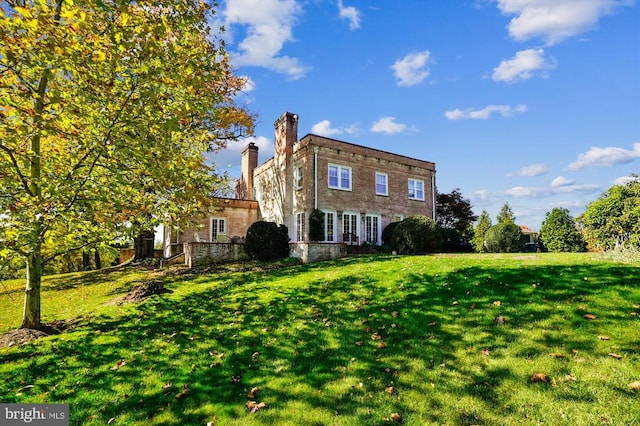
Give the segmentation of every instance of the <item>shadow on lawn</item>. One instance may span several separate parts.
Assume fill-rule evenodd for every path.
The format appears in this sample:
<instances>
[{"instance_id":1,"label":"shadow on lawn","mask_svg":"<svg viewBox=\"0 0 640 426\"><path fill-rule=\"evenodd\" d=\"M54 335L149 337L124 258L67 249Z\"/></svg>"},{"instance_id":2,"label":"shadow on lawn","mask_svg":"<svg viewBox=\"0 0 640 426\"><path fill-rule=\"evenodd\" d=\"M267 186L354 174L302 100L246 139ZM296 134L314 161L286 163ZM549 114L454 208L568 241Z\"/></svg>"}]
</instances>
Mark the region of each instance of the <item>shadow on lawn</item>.
<instances>
[{"instance_id":1,"label":"shadow on lawn","mask_svg":"<svg viewBox=\"0 0 640 426\"><path fill-rule=\"evenodd\" d=\"M134 421L143 422L160 414L176 419L161 424L206 424L213 412L222 419L246 417L247 389L260 386L259 400L269 402L271 409L252 415L266 424L297 420L283 417L282 408L294 402L334 417L331 424L346 415L362 424L383 424L382 415L400 411L408 421L441 423L443 398L471 397L499 417L510 412L495 390L502 381L515 379L508 367L474 370L460 357L476 357L482 365L482 348L489 347L493 354L508 350L509 344L519 338L520 329L554 318L560 305L572 311L609 286L622 293L639 285L634 268L605 266L538 266L494 269L474 267L457 270L442 276L411 272L387 277L384 283L370 274L333 278L327 270L352 264L371 264L371 269L392 258L373 257L294 267L263 273L231 274L213 278L219 285L181 297L154 297L115 319L100 316L67 337L1 354L0 362L19 365L5 373L0 395L2 402L24 402L18 391L27 384L34 384L29 401L71 402L72 424L81 424L93 419L100 424L125 412ZM532 341L520 356L533 358L554 345L582 351L593 349L593 339L562 335L551 330ZM470 409L457 414L457 424L493 424L476 410ZM277 284L280 278L289 277L317 271L321 278L285 288ZM423 395L421 410L409 399L396 397L397 392ZM624 307L597 314L619 321ZM566 320L583 327L582 310ZM195 278L196 286L207 281L206 277ZM442 392L432 392L434 383ZM459 381L446 382L455 375ZM391 385L396 391L384 392ZM495 322L501 315L505 323Z\"/></svg>"}]
</instances>

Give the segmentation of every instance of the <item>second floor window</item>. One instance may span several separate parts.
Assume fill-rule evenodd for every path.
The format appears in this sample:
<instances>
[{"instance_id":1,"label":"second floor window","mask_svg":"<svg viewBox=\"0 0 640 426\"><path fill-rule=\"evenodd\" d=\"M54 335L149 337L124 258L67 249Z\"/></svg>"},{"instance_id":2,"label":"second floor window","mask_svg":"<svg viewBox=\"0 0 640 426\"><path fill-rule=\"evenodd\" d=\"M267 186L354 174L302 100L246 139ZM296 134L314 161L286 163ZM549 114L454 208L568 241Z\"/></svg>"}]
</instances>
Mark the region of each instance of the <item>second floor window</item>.
<instances>
[{"instance_id":1,"label":"second floor window","mask_svg":"<svg viewBox=\"0 0 640 426\"><path fill-rule=\"evenodd\" d=\"M328 187L334 189L348 190L349 192L351 189L351 168L346 166L341 166L329 164L328 171Z\"/></svg>"},{"instance_id":2,"label":"second floor window","mask_svg":"<svg viewBox=\"0 0 640 426\"><path fill-rule=\"evenodd\" d=\"M425 197L424 192L424 181L420 180L412 179L408 179L408 195L409 199L420 200L424 201Z\"/></svg>"},{"instance_id":3,"label":"second floor window","mask_svg":"<svg viewBox=\"0 0 640 426\"><path fill-rule=\"evenodd\" d=\"M387 196L388 194L388 183L387 185L388 178L387 174L383 173L376 172L375 176L376 182L376 195L382 195Z\"/></svg>"},{"instance_id":4,"label":"second floor window","mask_svg":"<svg viewBox=\"0 0 640 426\"><path fill-rule=\"evenodd\" d=\"M294 170L294 176L295 188L300 190L303 186L303 167L301 166L297 166Z\"/></svg>"}]
</instances>

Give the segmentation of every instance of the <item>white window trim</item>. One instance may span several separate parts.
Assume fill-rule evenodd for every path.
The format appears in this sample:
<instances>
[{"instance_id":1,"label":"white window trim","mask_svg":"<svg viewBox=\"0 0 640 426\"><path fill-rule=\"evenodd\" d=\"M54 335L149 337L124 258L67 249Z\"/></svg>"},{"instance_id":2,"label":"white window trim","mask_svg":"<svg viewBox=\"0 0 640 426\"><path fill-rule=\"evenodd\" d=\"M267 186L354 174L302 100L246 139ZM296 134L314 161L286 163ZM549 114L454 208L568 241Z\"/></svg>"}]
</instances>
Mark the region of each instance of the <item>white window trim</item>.
<instances>
[{"instance_id":1,"label":"white window trim","mask_svg":"<svg viewBox=\"0 0 640 426\"><path fill-rule=\"evenodd\" d=\"M344 242L344 236L345 216L352 217L350 216L355 216L356 219L355 228L353 232L355 239L355 244L360 244L361 236L361 217L359 213L352 211L345 211L342 215L340 227L340 233L342 242Z\"/></svg>"},{"instance_id":2,"label":"white window trim","mask_svg":"<svg viewBox=\"0 0 640 426\"><path fill-rule=\"evenodd\" d=\"M369 241L367 242L372 242L378 245L382 244L381 243L381 239L382 229L381 230L382 219L381 215L377 214L366 214L364 220L364 230L365 234L364 239L365 243L367 240L367 234L366 223L368 218L376 218L377 220L377 226L378 224L377 231L375 237L375 241Z\"/></svg>"},{"instance_id":3,"label":"white window trim","mask_svg":"<svg viewBox=\"0 0 640 426\"><path fill-rule=\"evenodd\" d=\"M327 178L328 188L346 191L352 191L352 179L353 181L352 168L349 166L344 166L336 164L329 163L327 171ZM331 184L330 180L329 169L332 167L337 168L337 177L338 179L337 186ZM342 187L342 170L348 170L349 176L349 184L348 188Z\"/></svg>"},{"instance_id":4,"label":"white window trim","mask_svg":"<svg viewBox=\"0 0 640 426\"><path fill-rule=\"evenodd\" d=\"M215 217L210 217L210 222L209 220L210 227L210 231L209 235L211 243L212 242L219 242L220 238L221 235L226 237L228 234L228 227L227 218L225 217L221 217L213 216ZM216 230L217 236L218 237L214 238L214 228L213 226L214 220L219 221L217 222L222 221L224 224L224 232L222 233L219 232L218 227Z\"/></svg>"},{"instance_id":5,"label":"white window trim","mask_svg":"<svg viewBox=\"0 0 640 426\"><path fill-rule=\"evenodd\" d=\"M384 196L388 196L389 194L388 185L389 187L388 175L387 173L377 172L375 174L375 187L376 195ZM378 184L377 182L378 176L384 176L385 180L385 192L378 192Z\"/></svg>"},{"instance_id":6,"label":"white window trim","mask_svg":"<svg viewBox=\"0 0 640 426\"><path fill-rule=\"evenodd\" d=\"M424 181L419 179L408 178L408 190L409 190L411 182L412 182L414 183L414 197L410 196L408 198L412 200L425 201L425 188ZM422 197L419 197L415 196L415 194L417 191L415 185L419 181L422 185Z\"/></svg>"},{"instance_id":7,"label":"white window trim","mask_svg":"<svg viewBox=\"0 0 640 426\"><path fill-rule=\"evenodd\" d=\"M306 216L305 212L299 212L294 215L295 227L294 226L295 234L296 242L300 242L304 241L305 237L306 229ZM300 222L300 218L303 220Z\"/></svg>"},{"instance_id":8,"label":"white window trim","mask_svg":"<svg viewBox=\"0 0 640 426\"><path fill-rule=\"evenodd\" d=\"M337 223L338 221L337 215L337 211L333 210L322 210L325 215L323 219L324 221L324 238L323 242L332 242L334 243L338 241ZM332 228L333 234L333 240L330 240L332 241L326 239L327 233L327 217L328 213L333 215L333 224Z\"/></svg>"}]
</instances>

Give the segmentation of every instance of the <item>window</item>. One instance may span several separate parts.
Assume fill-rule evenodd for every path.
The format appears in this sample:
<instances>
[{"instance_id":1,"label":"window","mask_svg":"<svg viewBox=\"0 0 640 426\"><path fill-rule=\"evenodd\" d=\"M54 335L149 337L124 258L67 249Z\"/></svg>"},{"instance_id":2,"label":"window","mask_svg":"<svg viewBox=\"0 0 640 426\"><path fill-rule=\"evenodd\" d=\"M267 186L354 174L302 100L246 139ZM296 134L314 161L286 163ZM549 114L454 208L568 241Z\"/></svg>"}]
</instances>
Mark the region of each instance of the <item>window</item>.
<instances>
[{"instance_id":1,"label":"window","mask_svg":"<svg viewBox=\"0 0 640 426\"><path fill-rule=\"evenodd\" d=\"M409 199L420 200L424 201L425 198L424 193L424 181L420 180L412 179L408 179L408 195Z\"/></svg>"},{"instance_id":2,"label":"window","mask_svg":"<svg viewBox=\"0 0 640 426\"><path fill-rule=\"evenodd\" d=\"M226 231L226 218L211 218L211 241L213 242L222 241L226 241L227 232Z\"/></svg>"},{"instance_id":3,"label":"window","mask_svg":"<svg viewBox=\"0 0 640 426\"><path fill-rule=\"evenodd\" d=\"M376 184L376 195L380 195L387 196L388 194L388 183L387 185L388 175L384 173L382 173L376 172L375 176Z\"/></svg>"},{"instance_id":4,"label":"window","mask_svg":"<svg viewBox=\"0 0 640 426\"><path fill-rule=\"evenodd\" d=\"M400 222L404 219L404 215L400 214L396 214L395 216L394 214L394 222Z\"/></svg>"},{"instance_id":5,"label":"window","mask_svg":"<svg viewBox=\"0 0 640 426\"><path fill-rule=\"evenodd\" d=\"M296 216L296 241L304 241L305 229L305 213L303 212L301 213L297 213Z\"/></svg>"},{"instance_id":6,"label":"window","mask_svg":"<svg viewBox=\"0 0 640 426\"><path fill-rule=\"evenodd\" d=\"M332 211L324 211L324 242L335 242L335 226L336 222L335 221L336 213Z\"/></svg>"},{"instance_id":7,"label":"window","mask_svg":"<svg viewBox=\"0 0 640 426\"><path fill-rule=\"evenodd\" d=\"M349 167L329 164L328 171L328 184L329 188L336 189L346 190L351 191L351 168Z\"/></svg>"},{"instance_id":8,"label":"window","mask_svg":"<svg viewBox=\"0 0 640 426\"><path fill-rule=\"evenodd\" d=\"M365 241L369 243L379 244L380 238L380 216L376 215L365 215Z\"/></svg>"},{"instance_id":9,"label":"window","mask_svg":"<svg viewBox=\"0 0 640 426\"><path fill-rule=\"evenodd\" d=\"M297 166L294 170L294 180L296 189L301 189L303 186L303 167L301 166Z\"/></svg>"},{"instance_id":10,"label":"window","mask_svg":"<svg viewBox=\"0 0 640 426\"><path fill-rule=\"evenodd\" d=\"M343 242L347 244L359 244L358 237L358 223L359 215L355 213L343 213L342 222L343 220Z\"/></svg>"}]
</instances>

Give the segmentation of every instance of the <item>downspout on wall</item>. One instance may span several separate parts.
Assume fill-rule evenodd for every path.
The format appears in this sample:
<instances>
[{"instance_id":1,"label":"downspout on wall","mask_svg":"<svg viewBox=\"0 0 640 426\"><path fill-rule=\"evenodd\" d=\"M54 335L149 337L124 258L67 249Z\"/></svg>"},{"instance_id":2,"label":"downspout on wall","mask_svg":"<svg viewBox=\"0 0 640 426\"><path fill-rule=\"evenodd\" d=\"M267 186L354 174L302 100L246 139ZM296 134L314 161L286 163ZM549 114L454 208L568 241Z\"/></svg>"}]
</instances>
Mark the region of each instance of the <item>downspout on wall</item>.
<instances>
[{"instance_id":1,"label":"downspout on wall","mask_svg":"<svg viewBox=\"0 0 640 426\"><path fill-rule=\"evenodd\" d=\"M436 193L435 176L435 172L434 170L431 174L431 182L432 202L432 218L435 222L437 220L436 211Z\"/></svg>"},{"instance_id":2,"label":"downspout on wall","mask_svg":"<svg viewBox=\"0 0 640 426\"><path fill-rule=\"evenodd\" d=\"M318 156L319 148L318 146L314 146L313 150L314 154L314 208L318 210Z\"/></svg>"}]
</instances>

